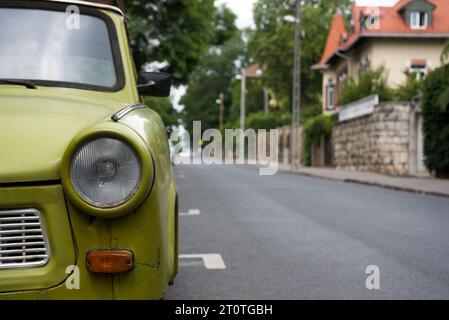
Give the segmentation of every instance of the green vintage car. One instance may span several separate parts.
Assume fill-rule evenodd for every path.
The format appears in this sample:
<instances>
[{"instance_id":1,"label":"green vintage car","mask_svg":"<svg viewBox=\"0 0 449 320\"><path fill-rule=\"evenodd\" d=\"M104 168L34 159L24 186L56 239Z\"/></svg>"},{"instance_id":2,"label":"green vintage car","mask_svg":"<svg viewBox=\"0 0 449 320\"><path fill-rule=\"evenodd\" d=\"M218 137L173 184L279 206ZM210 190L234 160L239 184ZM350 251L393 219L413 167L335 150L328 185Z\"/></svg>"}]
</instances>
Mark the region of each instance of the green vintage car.
<instances>
[{"instance_id":1,"label":"green vintage car","mask_svg":"<svg viewBox=\"0 0 449 320\"><path fill-rule=\"evenodd\" d=\"M0 299L162 299L177 273L177 235L178 213L176 185L173 178L166 130L159 114L142 104L142 96L169 96L171 75L160 73L136 73L128 41L125 15L118 7L80 1L8 1L0 0Z\"/></svg>"}]
</instances>

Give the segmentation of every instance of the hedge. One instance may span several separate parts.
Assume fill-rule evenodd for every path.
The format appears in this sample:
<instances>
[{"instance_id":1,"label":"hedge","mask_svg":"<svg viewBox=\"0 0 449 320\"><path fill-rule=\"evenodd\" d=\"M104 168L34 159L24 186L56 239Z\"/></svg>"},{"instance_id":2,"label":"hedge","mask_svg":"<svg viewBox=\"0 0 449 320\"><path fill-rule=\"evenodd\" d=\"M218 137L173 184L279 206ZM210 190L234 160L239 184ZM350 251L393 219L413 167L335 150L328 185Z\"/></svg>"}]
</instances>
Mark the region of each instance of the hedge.
<instances>
[{"instance_id":1,"label":"hedge","mask_svg":"<svg viewBox=\"0 0 449 320\"><path fill-rule=\"evenodd\" d=\"M384 67L380 67L374 70L370 70L360 75L358 82L353 78L348 78L339 95L339 104L344 105L353 102L371 95L378 95L381 102L384 101L390 101L394 99L394 91L388 87L386 77L386 72Z\"/></svg>"},{"instance_id":2,"label":"hedge","mask_svg":"<svg viewBox=\"0 0 449 320\"><path fill-rule=\"evenodd\" d=\"M311 146L320 144L322 135L327 139L331 138L333 126L336 120L335 116L325 115L321 114L307 120L304 126L304 145L303 149L304 157L304 162L305 166L311 166Z\"/></svg>"},{"instance_id":3,"label":"hedge","mask_svg":"<svg viewBox=\"0 0 449 320\"><path fill-rule=\"evenodd\" d=\"M291 124L291 116L288 114L283 114L279 112L271 112L266 114L262 111L252 113L247 116L246 123L246 127L256 130L265 129L267 130L274 129L287 125Z\"/></svg>"},{"instance_id":4,"label":"hedge","mask_svg":"<svg viewBox=\"0 0 449 320\"><path fill-rule=\"evenodd\" d=\"M428 75L424 81L422 91L423 95L422 102L423 128L424 132L424 143L425 163L428 169L439 177L449 177L449 64L441 67L435 70Z\"/></svg>"}]
</instances>

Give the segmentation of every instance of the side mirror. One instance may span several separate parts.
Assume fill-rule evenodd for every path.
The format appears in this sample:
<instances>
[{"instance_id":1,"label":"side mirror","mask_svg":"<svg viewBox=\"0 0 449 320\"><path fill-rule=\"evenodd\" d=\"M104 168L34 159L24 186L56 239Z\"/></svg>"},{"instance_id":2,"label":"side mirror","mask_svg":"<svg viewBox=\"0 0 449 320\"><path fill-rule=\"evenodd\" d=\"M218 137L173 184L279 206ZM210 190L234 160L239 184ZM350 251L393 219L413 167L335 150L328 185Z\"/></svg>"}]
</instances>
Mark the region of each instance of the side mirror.
<instances>
[{"instance_id":1,"label":"side mirror","mask_svg":"<svg viewBox=\"0 0 449 320\"><path fill-rule=\"evenodd\" d=\"M167 97L170 95L172 80L172 75L167 73L151 72L140 72L138 81L137 85L138 91L140 95L158 97Z\"/></svg>"}]
</instances>

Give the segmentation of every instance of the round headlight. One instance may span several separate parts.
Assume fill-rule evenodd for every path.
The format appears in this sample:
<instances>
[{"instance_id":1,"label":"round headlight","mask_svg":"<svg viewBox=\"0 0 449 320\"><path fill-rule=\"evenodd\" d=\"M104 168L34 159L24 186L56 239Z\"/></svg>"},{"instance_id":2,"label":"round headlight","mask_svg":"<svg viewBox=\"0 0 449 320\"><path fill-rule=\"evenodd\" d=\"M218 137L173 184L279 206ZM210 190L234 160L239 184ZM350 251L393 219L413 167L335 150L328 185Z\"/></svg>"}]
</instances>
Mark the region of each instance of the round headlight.
<instances>
[{"instance_id":1,"label":"round headlight","mask_svg":"<svg viewBox=\"0 0 449 320\"><path fill-rule=\"evenodd\" d=\"M98 138L82 145L75 153L72 160L70 168L70 176L71 182L76 193L85 201L91 205L100 208L111 208L119 206L132 198L138 188L142 178L142 167L140 159L134 150L126 143L120 140L112 138Z\"/></svg>"}]
</instances>

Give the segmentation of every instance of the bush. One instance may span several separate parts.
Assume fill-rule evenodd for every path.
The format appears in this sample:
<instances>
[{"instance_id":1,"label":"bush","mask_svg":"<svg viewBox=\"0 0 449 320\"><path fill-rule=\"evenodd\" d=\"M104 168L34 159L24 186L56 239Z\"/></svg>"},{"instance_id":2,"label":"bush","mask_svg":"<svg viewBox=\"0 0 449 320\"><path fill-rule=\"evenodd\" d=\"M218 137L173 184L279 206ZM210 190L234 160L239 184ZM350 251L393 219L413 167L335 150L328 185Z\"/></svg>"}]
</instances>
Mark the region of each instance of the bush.
<instances>
[{"instance_id":1,"label":"bush","mask_svg":"<svg viewBox=\"0 0 449 320\"><path fill-rule=\"evenodd\" d=\"M393 90L388 87L384 68L380 66L380 68L373 70L368 71L359 76L359 81L357 82L352 78L348 78L345 84L340 93L339 98L339 104L344 105L372 95L378 95L381 102L385 101L389 101L393 100Z\"/></svg>"},{"instance_id":2,"label":"bush","mask_svg":"<svg viewBox=\"0 0 449 320\"><path fill-rule=\"evenodd\" d=\"M322 114L322 106L321 104L318 104L314 105L306 105L303 107L301 107L300 116L300 118L301 124L305 124L308 120Z\"/></svg>"},{"instance_id":3,"label":"bush","mask_svg":"<svg viewBox=\"0 0 449 320\"><path fill-rule=\"evenodd\" d=\"M271 112L266 114L262 111L254 113L248 115L246 121L246 127L257 130L264 129L269 130L278 128L286 125L291 123L291 116L288 114L284 114L277 112Z\"/></svg>"},{"instance_id":4,"label":"bush","mask_svg":"<svg viewBox=\"0 0 449 320\"><path fill-rule=\"evenodd\" d=\"M407 80L405 84L399 86L395 89L394 90L394 97L396 101L410 101L417 95L421 92L422 84L423 81L418 79L416 74L411 74L407 71L405 74L407 78Z\"/></svg>"},{"instance_id":5,"label":"bush","mask_svg":"<svg viewBox=\"0 0 449 320\"><path fill-rule=\"evenodd\" d=\"M440 177L449 177L449 63L437 69L428 75L424 81L422 92L423 92L422 107L424 138L424 143L425 163L428 169L436 173Z\"/></svg>"},{"instance_id":6,"label":"bush","mask_svg":"<svg viewBox=\"0 0 449 320\"><path fill-rule=\"evenodd\" d=\"M319 144L321 141L321 137L323 136L327 139L331 138L333 126L335 121L335 116L324 115L322 114L309 119L304 126L304 162L305 166L311 166L311 146Z\"/></svg>"}]
</instances>

